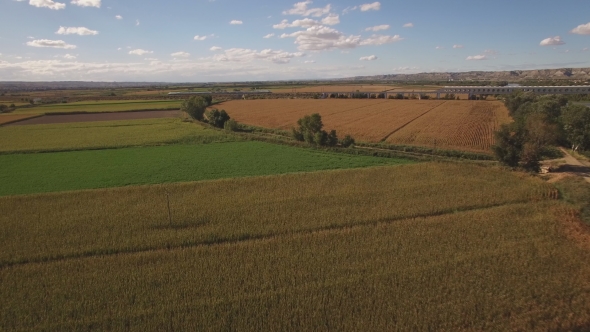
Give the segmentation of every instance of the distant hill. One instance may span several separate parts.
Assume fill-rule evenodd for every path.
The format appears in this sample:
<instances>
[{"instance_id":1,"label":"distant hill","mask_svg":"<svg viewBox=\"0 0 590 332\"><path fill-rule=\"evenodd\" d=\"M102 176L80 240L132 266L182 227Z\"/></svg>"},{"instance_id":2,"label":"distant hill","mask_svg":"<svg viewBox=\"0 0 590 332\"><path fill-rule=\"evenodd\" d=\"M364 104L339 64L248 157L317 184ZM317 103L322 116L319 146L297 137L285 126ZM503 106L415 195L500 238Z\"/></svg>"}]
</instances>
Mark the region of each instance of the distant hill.
<instances>
[{"instance_id":1,"label":"distant hill","mask_svg":"<svg viewBox=\"0 0 590 332\"><path fill-rule=\"evenodd\" d=\"M510 81L543 80L572 80L585 82L590 80L590 68L564 68L560 69L523 70L505 71L482 71L460 72L439 72L411 74L396 74L368 76L361 76L339 79L342 81Z\"/></svg>"}]
</instances>

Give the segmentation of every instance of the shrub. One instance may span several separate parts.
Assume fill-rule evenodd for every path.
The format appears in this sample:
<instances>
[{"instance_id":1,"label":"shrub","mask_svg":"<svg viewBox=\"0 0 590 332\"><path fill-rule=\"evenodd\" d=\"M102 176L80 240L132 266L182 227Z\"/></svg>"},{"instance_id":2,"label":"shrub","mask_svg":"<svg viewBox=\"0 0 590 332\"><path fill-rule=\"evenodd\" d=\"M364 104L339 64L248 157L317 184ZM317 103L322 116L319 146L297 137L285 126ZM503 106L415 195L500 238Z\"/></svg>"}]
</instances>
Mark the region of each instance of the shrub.
<instances>
[{"instance_id":1,"label":"shrub","mask_svg":"<svg viewBox=\"0 0 590 332\"><path fill-rule=\"evenodd\" d=\"M226 121L224 125L224 130L231 132L234 132L238 130L238 123L234 120L233 120L229 119L231 120Z\"/></svg>"},{"instance_id":2,"label":"shrub","mask_svg":"<svg viewBox=\"0 0 590 332\"><path fill-rule=\"evenodd\" d=\"M347 148L355 145L355 140L350 135L346 135L340 142L341 146Z\"/></svg>"}]
</instances>

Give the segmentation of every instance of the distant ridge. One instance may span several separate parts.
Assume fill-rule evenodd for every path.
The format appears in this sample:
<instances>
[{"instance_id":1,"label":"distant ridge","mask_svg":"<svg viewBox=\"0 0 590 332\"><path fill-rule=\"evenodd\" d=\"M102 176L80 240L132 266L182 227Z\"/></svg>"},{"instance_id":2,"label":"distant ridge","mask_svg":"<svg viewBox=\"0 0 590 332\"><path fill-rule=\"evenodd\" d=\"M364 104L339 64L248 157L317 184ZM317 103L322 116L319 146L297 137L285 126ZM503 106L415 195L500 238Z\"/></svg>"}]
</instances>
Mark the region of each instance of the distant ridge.
<instances>
[{"instance_id":1,"label":"distant ridge","mask_svg":"<svg viewBox=\"0 0 590 332\"><path fill-rule=\"evenodd\" d=\"M440 72L409 74L398 74L365 76L360 76L347 78L337 79L337 81L452 81L514 81L537 80L577 80L586 81L590 80L590 68L563 68L559 69L522 70L504 71L481 71L459 72Z\"/></svg>"}]
</instances>

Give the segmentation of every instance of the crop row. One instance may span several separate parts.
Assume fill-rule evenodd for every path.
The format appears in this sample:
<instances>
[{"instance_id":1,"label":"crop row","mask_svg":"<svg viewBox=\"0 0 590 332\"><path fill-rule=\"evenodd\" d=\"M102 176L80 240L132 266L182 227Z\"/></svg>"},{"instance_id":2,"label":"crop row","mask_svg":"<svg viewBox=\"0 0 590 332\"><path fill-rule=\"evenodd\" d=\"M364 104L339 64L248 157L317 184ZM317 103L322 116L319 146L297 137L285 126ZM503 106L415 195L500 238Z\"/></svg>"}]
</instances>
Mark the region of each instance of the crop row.
<instances>
[{"instance_id":1,"label":"crop row","mask_svg":"<svg viewBox=\"0 0 590 332\"><path fill-rule=\"evenodd\" d=\"M560 206L560 202L541 202L504 206L394 222L281 236L254 241L71 260L50 263L16 266L0 269L0 330L131 330L135 331L188 330L308 331L329 330L349 331L425 330L584 330L590 320L589 254L563 239L556 226L556 220L550 211ZM96 219L70 228L84 228L86 234L108 233L117 242L120 230L103 224L99 233L94 226L101 221ZM266 224L275 213L270 206L258 203L259 223ZM216 199L192 194L193 204L205 207ZM131 227L136 221L133 212L117 221ZM65 245L73 239L56 234L55 239ZM53 245L40 239L35 244L40 250ZM243 198L256 203L255 197L240 192ZM171 237L181 238L183 231L171 231ZM275 220L289 226L294 219ZM242 183L226 184L238 190ZM243 226L234 218L234 228ZM135 237L146 235L136 231Z\"/></svg>"}]
</instances>

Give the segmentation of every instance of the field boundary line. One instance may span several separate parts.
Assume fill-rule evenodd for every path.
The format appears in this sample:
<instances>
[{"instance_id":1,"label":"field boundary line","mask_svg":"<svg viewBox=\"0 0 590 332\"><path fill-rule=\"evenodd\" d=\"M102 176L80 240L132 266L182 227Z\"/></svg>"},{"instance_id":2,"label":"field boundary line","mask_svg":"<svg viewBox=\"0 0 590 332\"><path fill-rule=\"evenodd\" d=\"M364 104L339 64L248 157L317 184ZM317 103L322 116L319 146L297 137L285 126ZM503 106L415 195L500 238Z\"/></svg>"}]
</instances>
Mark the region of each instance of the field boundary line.
<instances>
[{"instance_id":1,"label":"field boundary line","mask_svg":"<svg viewBox=\"0 0 590 332\"><path fill-rule=\"evenodd\" d=\"M434 110L435 109L447 103L447 101L444 101L444 102L428 110L422 114L406 123L400 127L399 127L380 140L380 142L385 142L389 137L407 126L418 119Z\"/></svg>"},{"instance_id":2,"label":"field boundary line","mask_svg":"<svg viewBox=\"0 0 590 332\"><path fill-rule=\"evenodd\" d=\"M248 242L253 242L266 241L291 236L298 236L347 230L391 224L401 221L437 217L452 214L492 209L506 206L519 205L529 203L537 204L549 201L553 199L543 197L539 199L525 198L511 202L459 208L450 208L436 212L419 214L411 216L392 218L383 218L362 222L363 221L354 222L344 225L329 225L313 229L305 229L297 231L284 231L271 234L250 235L246 234L236 236L236 238L231 238L214 240L188 241L175 245L167 244L162 246L146 247L134 249L108 249L110 248L71 254L56 255L52 257L43 257L10 262L11 261L0 262L0 271L9 268L35 264L49 264L80 259L87 259L138 254L163 251L171 251L191 248L208 247L213 247L227 245L235 245Z\"/></svg>"}]
</instances>

